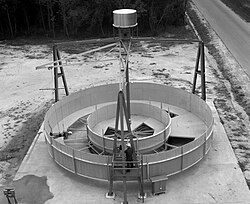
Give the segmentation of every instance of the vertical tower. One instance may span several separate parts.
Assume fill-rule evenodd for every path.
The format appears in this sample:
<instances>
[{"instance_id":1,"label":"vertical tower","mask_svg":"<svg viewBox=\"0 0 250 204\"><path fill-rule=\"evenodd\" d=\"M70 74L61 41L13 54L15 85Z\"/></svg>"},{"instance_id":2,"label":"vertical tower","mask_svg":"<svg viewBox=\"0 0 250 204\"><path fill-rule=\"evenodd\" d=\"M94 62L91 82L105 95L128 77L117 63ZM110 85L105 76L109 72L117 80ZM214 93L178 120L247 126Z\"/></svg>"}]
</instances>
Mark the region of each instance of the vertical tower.
<instances>
[{"instance_id":1,"label":"vertical tower","mask_svg":"<svg viewBox=\"0 0 250 204\"><path fill-rule=\"evenodd\" d=\"M120 70L119 93L118 92L117 109L115 131L117 134L119 123L120 118L120 126L121 134L120 138L121 138L122 153L124 153L125 147L125 139L129 140L133 150L135 151L133 141L133 137L131 131L131 124L130 101L130 95L129 72L129 59L131 43L131 39L133 31L133 28L137 26L137 15L136 10L130 9L122 9L113 11L113 20L114 20L113 24L114 28L118 30L119 42L119 52ZM125 120L127 128L128 135L124 135L124 130L123 117L123 113L125 116ZM117 146L116 142L118 137L115 137L114 150ZM126 97L126 103L125 100L125 95ZM124 159L124 154L123 157Z\"/></svg>"},{"instance_id":2,"label":"vertical tower","mask_svg":"<svg viewBox=\"0 0 250 204\"><path fill-rule=\"evenodd\" d=\"M140 195L143 195L142 178L140 172L142 169L142 164L138 161L133 141L133 135L131 129L130 97L129 70L129 59L131 44L131 39L133 32L133 28L137 26L137 15L136 10L130 9L121 9L113 11L113 25L116 31L118 31L119 41L119 50L120 72L119 90L118 94L116 114L115 125L115 134L113 150L113 159L110 171L110 186L108 196L113 196L113 182L116 177L122 177L123 185L124 199L123 203L127 204L127 185L126 183L128 176L133 176L126 173L131 170L131 165L135 167L133 171L137 171L136 173L139 183ZM132 149L132 153L133 161L127 161L125 153L126 147L126 143L130 143ZM125 132L125 127L128 129Z\"/></svg>"}]
</instances>

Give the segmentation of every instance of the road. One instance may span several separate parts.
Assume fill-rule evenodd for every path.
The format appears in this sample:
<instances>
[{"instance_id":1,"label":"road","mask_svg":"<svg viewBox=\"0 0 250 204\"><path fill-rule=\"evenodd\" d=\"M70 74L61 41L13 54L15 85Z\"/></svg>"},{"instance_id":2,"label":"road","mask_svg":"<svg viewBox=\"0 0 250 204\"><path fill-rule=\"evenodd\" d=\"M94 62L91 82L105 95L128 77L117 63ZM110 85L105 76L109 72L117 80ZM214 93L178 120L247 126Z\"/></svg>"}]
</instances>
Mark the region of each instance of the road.
<instances>
[{"instance_id":1,"label":"road","mask_svg":"<svg viewBox=\"0 0 250 204\"><path fill-rule=\"evenodd\" d=\"M243 20L236 14L224 4L219 0L193 0L193 1L199 10L227 47L248 75L250 78L250 23L248 23Z\"/></svg>"}]
</instances>

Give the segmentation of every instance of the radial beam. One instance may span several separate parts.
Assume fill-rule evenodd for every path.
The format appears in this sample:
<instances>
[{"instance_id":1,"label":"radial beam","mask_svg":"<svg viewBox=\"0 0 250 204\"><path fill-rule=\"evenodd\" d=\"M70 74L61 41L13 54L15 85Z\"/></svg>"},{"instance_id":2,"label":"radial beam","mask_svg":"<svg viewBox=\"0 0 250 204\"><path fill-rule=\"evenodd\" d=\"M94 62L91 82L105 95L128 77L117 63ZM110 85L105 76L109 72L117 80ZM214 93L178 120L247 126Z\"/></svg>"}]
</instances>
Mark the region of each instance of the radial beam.
<instances>
[{"instance_id":1,"label":"radial beam","mask_svg":"<svg viewBox=\"0 0 250 204\"><path fill-rule=\"evenodd\" d=\"M104 49L112 47L117 45L117 41L116 43L114 43L100 47L93 49L77 54L71 55L71 56L67 58L61 59L54 61L52 61L48 63L46 63L42 65L36 67L36 69L47 69L47 66L51 65L58 62L66 61L73 58L78 56L80 55L84 55L89 54L93 52L99 51Z\"/></svg>"}]
</instances>

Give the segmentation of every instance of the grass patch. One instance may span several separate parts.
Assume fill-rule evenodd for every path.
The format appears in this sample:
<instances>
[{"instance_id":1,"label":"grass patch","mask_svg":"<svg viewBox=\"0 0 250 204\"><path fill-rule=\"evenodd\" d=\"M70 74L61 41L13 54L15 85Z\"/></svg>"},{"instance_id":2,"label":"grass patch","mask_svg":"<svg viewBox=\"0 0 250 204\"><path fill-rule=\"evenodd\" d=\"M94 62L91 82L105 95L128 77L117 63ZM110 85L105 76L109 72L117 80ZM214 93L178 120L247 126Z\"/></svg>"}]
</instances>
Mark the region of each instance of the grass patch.
<instances>
[{"instance_id":1,"label":"grass patch","mask_svg":"<svg viewBox=\"0 0 250 204\"><path fill-rule=\"evenodd\" d=\"M248 22L250 22L250 0L220 0L230 8L237 14L242 18Z\"/></svg>"}]
</instances>

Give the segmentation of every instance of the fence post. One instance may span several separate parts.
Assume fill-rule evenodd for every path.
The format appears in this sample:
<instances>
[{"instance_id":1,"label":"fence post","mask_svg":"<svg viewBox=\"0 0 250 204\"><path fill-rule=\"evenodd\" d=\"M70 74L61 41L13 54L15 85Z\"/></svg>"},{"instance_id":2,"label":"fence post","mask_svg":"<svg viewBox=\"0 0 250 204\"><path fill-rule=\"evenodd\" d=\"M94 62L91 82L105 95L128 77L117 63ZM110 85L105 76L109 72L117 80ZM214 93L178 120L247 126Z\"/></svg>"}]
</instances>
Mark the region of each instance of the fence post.
<instances>
[{"instance_id":1,"label":"fence post","mask_svg":"<svg viewBox=\"0 0 250 204\"><path fill-rule=\"evenodd\" d=\"M201 42L201 82L202 94L202 98L205 102L206 100L206 91L205 76L205 57L204 46L204 42Z\"/></svg>"},{"instance_id":2,"label":"fence post","mask_svg":"<svg viewBox=\"0 0 250 204\"><path fill-rule=\"evenodd\" d=\"M54 69L54 85L55 97L55 101L56 103L59 99L58 86L58 71L57 62L55 62L54 65L55 66ZM58 59L57 51L57 47L55 44L53 47L53 61L57 61Z\"/></svg>"},{"instance_id":3,"label":"fence post","mask_svg":"<svg viewBox=\"0 0 250 204\"><path fill-rule=\"evenodd\" d=\"M166 128L164 131L164 150L166 150Z\"/></svg>"},{"instance_id":4,"label":"fence post","mask_svg":"<svg viewBox=\"0 0 250 204\"><path fill-rule=\"evenodd\" d=\"M53 140L51 136L50 138L50 143L51 141L50 147L51 145L51 151L52 157L55 161L54 151L53 144Z\"/></svg>"},{"instance_id":5,"label":"fence post","mask_svg":"<svg viewBox=\"0 0 250 204\"><path fill-rule=\"evenodd\" d=\"M184 158L183 151L183 147L181 147L181 172L183 169L183 159L184 161L183 156Z\"/></svg>"},{"instance_id":6,"label":"fence post","mask_svg":"<svg viewBox=\"0 0 250 204\"><path fill-rule=\"evenodd\" d=\"M73 166L75 174L77 174L76 164L75 157L75 150L73 149L72 157L73 161Z\"/></svg>"},{"instance_id":7,"label":"fence post","mask_svg":"<svg viewBox=\"0 0 250 204\"><path fill-rule=\"evenodd\" d=\"M194 74L193 82L192 93L195 94L196 85L197 79L197 75L199 71L198 71L200 59L201 47L201 42L199 42L197 54L195 69Z\"/></svg>"},{"instance_id":8,"label":"fence post","mask_svg":"<svg viewBox=\"0 0 250 204\"><path fill-rule=\"evenodd\" d=\"M104 134L104 130L102 128L102 132L103 144L103 152L105 155L105 141Z\"/></svg>"},{"instance_id":9,"label":"fence post","mask_svg":"<svg viewBox=\"0 0 250 204\"><path fill-rule=\"evenodd\" d=\"M69 94L69 93L66 80L63 67L61 66L60 67L60 75L62 78L63 83L65 91L66 96L70 95ZM60 54L58 49L56 49L57 59L58 60L60 60L61 59ZM63 65L62 64L62 63L63 62L59 61L59 65Z\"/></svg>"},{"instance_id":10,"label":"fence post","mask_svg":"<svg viewBox=\"0 0 250 204\"><path fill-rule=\"evenodd\" d=\"M147 172L147 180L151 179L150 178L150 167L148 161L148 157L146 156Z\"/></svg>"},{"instance_id":11,"label":"fence post","mask_svg":"<svg viewBox=\"0 0 250 204\"><path fill-rule=\"evenodd\" d=\"M206 140L207 136L206 138L207 133L207 131L204 138L204 144L203 142L204 146L203 155L204 157L206 153Z\"/></svg>"}]
</instances>

